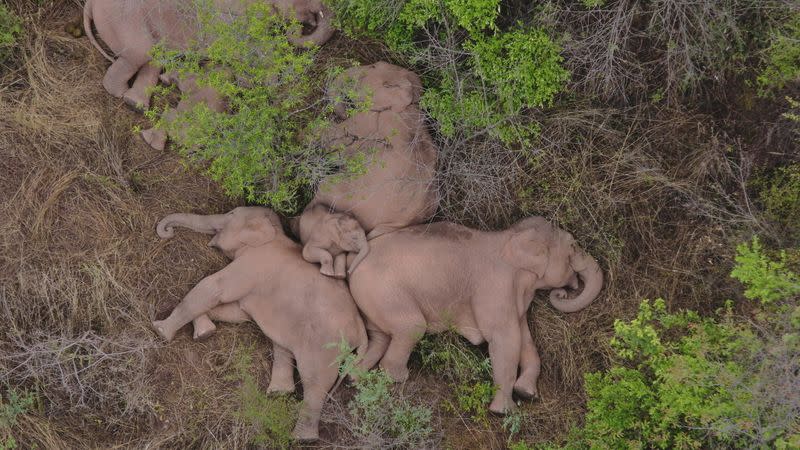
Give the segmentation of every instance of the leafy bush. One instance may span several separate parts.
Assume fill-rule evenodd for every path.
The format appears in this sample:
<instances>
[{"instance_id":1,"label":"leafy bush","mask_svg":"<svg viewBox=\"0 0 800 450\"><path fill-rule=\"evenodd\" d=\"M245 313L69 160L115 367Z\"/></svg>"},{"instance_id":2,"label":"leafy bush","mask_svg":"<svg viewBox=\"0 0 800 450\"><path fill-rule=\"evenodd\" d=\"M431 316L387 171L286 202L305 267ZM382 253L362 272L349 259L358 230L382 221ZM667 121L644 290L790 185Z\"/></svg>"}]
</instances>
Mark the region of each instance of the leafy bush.
<instances>
[{"instance_id":1,"label":"leafy bush","mask_svg":"<svg viewBox=\"0 0 800 450\"><path fill-rule=\"evenodd\" d=\"M487 417L487 406L491 401L496 391L496 387L492 381L491 362L489 358L479 352L478 348L467 344L454 332L448 332L435 335L427 335L418 343L413 356L419 359L423 368L444 379L455 393L455 401L445 400L444 407L450 411L468 414L475 420L486 421Z\"/></svg>"},{"instance_id":2,"label":"leafy bush","mask_svg":"<svg viewBox=\"0 0 800 450\"><path fill-rule=\"evenodd\" d=\"M564 448L707 448L723 447L744 448L796 448L800 443L800 400L796 394L800 386L800 309L794 296L799 290L786 290L781 282L776 284L776 277L785 277L787 282L795 282L797 278L774 262L767 263L756 240L752 246L740 246L734 276L742 280L753 297L762 298L763 308L751 321L736 317L729 302L718 318L705 318L692 311L667 312L664 300L642 302L637 318L629 322L616 320L611 344L618 356L618 363L605 371L586 374L585 383L588 399L585 426L573 430Z\"/></svg>"},{"instance_id":3,"label":"leafy bush","mask_svg":"<svg viewBox=\"0 0 800 450\"><path fill-rule=\"evenodd\" d=\"M446 139L461 140L462 136L489 135L508 144L516 142L527 143L538 129L526 121L522 114L525 108L549 106L568 78L568 73L561 65L560 49L542 29L518 26L503 32L497 24L500 11L500 0L450 0L442 2L427 0L392 1L388 0L336 0L332 2L341 27L352 36L368 35L383 39L391 49L405 57L427 75L426 91L421 104L438 124L439 130Z\"/></svg>"},{"instance_id":4,"label":"leafy bush","mask_svg":"<svg viewBox=\"0 0 800 450\"><path fill-rule=\"evenodd\" d=\"M32 407L36 399L35 393L23 392L21 393L13 389L8 389L4 399L0 395L0 450L9 450L17 448L17 442L12 433L12 429L17 423L17 417L21 414L23 414Z\"/></svg>"},{"instance_id":5,"label":"leafy bush","mask_svg":"<svg viewBox=\"0 0 800 450\"><path fill-rule=\"evenodd\" d=\"M342 342L337 345L340 351L338 360L342 376L348 375L356 379L355 384L356 393L348 406L350 418L337 418L341 425L345 425L358 442L360 447L371 448L431 448L434 437L432 422L432 413L429 408L400 397L392 388L394 382L384 370L365 370L357 366L357 358L346 343Z\"/></svg>"},{"instance_id":6,"label":"leafy bush","mask_svg":"<svg viewBox=\"0 0 800 450\"><path fill-rule=\"evenodd\" d=\"M11 53L15 46L19 37L22 32L22 21L5 5L0 3L0 63L2 63L10 57Z\"/></svg>"},{"instance_id":7,"label":"leafy bush","mask_svg":"<svg viewBox=\"0 0 800 450\"><path fill-rule=\"evenodd\" d=\"M299 409L299 403L290 395L267 395L260 390L257 382L250 372L252 365L252 359L251 354L256 350L252 347L248 347L237 352L234 369L236 373L232 378L241 383L239 394L240 409L238 415L256 429L256 433L253 439L254 444L273 449L288 449L293 442L292 432Z\"/></svg>"},{"instance_id":8,"label":"leafy bush","mask_svg":"<svg viewBox=\"0 0 800 450\"><path fill-rule=\"evenodd\" d=\"M800 278L785 268L786 252L781 252L781 261L770 260L764 253L759 239L755 236L751 244L742 244L737 247L736 265L730 275L743 283L746 287L744 294L747 298L760 300L765 305L800 293Z\"/></svg>"},{"instance_id":9,"label":"leafy bush","mask_svg":"<svg viewBox=\"0 0 800 450\"><path fill-rule=\"evenodd\" d=\"M767 218L783 227L787 234L796 238L800 238L800 164L794 164L776 169L769 177L762 177L755 180L753 184L759 191L759 198L763 205Z\"/></svg>"},{"instance_id":10,"label":"leafy bush","mask_svg":"<svg viewBox=\"0 0 800 450\"><path fill-rule=\"evenodd\" d=\"M763 94L773 90L781 89L788 83L800 79L800 13L796 13L789 22L774 35L770 45L766 50L765 67L757 79Z\"/></svg>"},{"instance_id":11,"label":"leafy bush","mask_svg":"<svg viewBox=\"0 0 800 450\"><path fill-rule=\"evenodd\" d=\"M244 197L247 201L266 204L281 212L291 212L302 206L304 191L332 168L331 156L309 144L300 134L306 125L321 126L308 101L314 85L310 72L316 52L313 47L299 52L286 39L286 30L298 25L276 15L268 4L254 2L241 16L223 20L213 10L203 7L198 10L201 31L199 40L188 51L174 51L158 45L153 51L154 58L169 72L174 71L183 76L195 76L199 86L211 86L227 99L228 112L211 112L203 103L188 111L175 111L177 118L170 119L159 110L151 110L151 117L160 117L156 126L166 129L177 142L180 152L192 162L208 165L208 172L213 179L220 182L229 194Z\"/></svg>"}]
</instances>

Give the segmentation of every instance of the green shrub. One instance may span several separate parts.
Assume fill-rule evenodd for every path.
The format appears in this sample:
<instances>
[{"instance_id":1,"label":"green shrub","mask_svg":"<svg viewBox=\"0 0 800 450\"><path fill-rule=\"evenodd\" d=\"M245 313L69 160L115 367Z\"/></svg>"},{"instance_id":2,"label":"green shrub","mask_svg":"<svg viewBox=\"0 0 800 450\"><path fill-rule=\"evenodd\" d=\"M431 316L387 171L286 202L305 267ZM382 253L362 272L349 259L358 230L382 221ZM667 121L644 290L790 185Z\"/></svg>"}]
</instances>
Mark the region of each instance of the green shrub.
<instances>
[{"instance_id":1,"label":"green shrub","mask_svg":"<svg viewBox=\"0 0 800 450\"><path fill-rule=\"evenodd\" d=\"M800 398L796 395L800 387L800 308L796 301L797 290L786 290L776 277L783 277L785 282L796 283L797 275L785 271L777 262L767 262L756 239L752 246L741 246L734 276L742 280L752 297L762 299L763 309L748 320L735 316L730 301L717 318L703 317L692 311L668 312L663 300L642 302L637 318L629 322L616 320L611 344L618 356L617 363L605 371L585 374L585 386L588 398L585 425L572 430L564 448L766 448L796 448L800 443Z\"/></svg>"},{"instance_id":2,"label":"green shrub","mask_svg":"<svg viewBox=\"0 0 800 450\"><path fill-rule=\"evenodd\" d=\"M229 111L220 113L211 111L202 104L189 111L179 112L174 120L167 120L164 111L151 110L151 117L158 117L157 126L166 129L178 145L180 152L192 162L206 164L209 175L221 184L230 195L244 197L247 201L265 204L281 212L291 212L301 207L304 193L337 163L321 149L314 147L300 134L305 127L322 128L322 121L309 103L314 81L310 74L315 55L314 47L298 51L286 39L286 29L297 25L277 16L269 5L256 2L241 16L224 21L208 8L199 8L198 13L202 29L199 40L188 51L174 51L158 45L154 50L154 57L166 70L197 77L198 85L213 87L227 98Z\"/></svg>"},{"instance_id":3,"label":"green shrub","mask_svg":"<svg viewBox=\"0 0 800 450\"><path fill-rule=\"evenodd\" d=\"M427 335L418 343L413 356L421 362L422 367L447 382L455 394L455 398L444 402L444 408L454 412L468 414L474 420L486 422L487 418L487 407L496 392L496 387L492 380L491 361L474 346L467 344L454 330L435 335Z\"/></svg>"},{"instance_id":4,"label":"green shrub","mask_svg":"<svg viewBox=\"0 0 800 450\"><path fill-rule=\"evenodd\" d=\"M755 236L750 244L742 244L737 247L736 265L731 273L732 277L743 283L746 287L744 294L747 298L760 300L765 305L800 293L800 278L785 268L786 252L781 252L780 261L773 261L765 255L759 239Z\"/></svg>"},{"instance_id":5,"label":"green shrub","mask_svg":"<svg viewBox=\"0 0 800 450\"><path fill-rule=\"evenodd\" d=\"M241 383L239 394L239 407L238 416L255 428L256 432L252 442L257 445L265 446L272 449L288 449L293 442L292 431L298 415L299 404L291 395L268 395L261 391L256 380L250 372L253 365L251 355L256 350L252 347L247 347L237 352L232 379Z\"/></svg>"},{"instance_id":6,"label":"green shrub","mask_svg":"<svg viewBox=\"0 0 800 450\"><path fill-rule=\"evenodd\" d=\"M357 358L345 342L338 343L340 371L343 376L349 375L356 378L355 385L356 393L348 406L350 417L346 420L339 418L352 434L354 439L364 448L431 448L434 433L432 425L432 413L430 409L401 397L392 388L394 383L388 374L382 369L366 370L357 367Z\"/></svg>"},{"instance_id":7,"label":"green shrub","mask_svg":"<svg viewBox=\"0 0 800 450\"><path fill-rule=\"evenodd\" d=\"M759 198L763 206L768 219L778 224L792 237L800 238L800 163L779 168L771 173L769 177L761 177L754 182L755 187L759 190Z\"/></svg>"},{"instance_id":8,"label":"green shrub","mask_svg":"<svg viewBox=\"0 0 800 450\"><path fill-rule=\"evenodd\" d=\"M33 393L25 392L21 393L13 389L8 389L4 396L0 396L0 450L9 450L17 448L17 443L12 433L13 428L16 426L18 416L23 414L31 408L35 402L36 397Z\"/></svg>"},{"instance_id":9,"label":"green shrub","mask_svg":"<svg viewBox=\"0 0 800 450\"><path fill-rule=\"evenodd\" d=\"M774 35L770 44L766 51L765 62L765 67L757 79L762 95L774 90L782 89L788 83L800 80L800 14L794 14L791 20Z\"/></svg>"},{"instance_id":10,"label":"green shrub","mask_svg":"<svg viewBox=\"0 0 800 450\"><path fill-rule=\"evenodd\" d=\"M542 29L518 26L500 31L498 24L500 9L500 0L448 0L444 1L422 0L395 1L387 0L334 0L332 4L340 25L348 34L356 36L367 35L383 39L390 48L418 67L420 73L426 73L426 92L420 104L437 123L443 138L459 140L456 134L471 136L489 135L506 143L528 143L539 129L533 124L527 122L522 113L527 108L538 108L550 105L568 78L568 73L561 65L560 47L554 43Z\"/></svg>"},{"instance_id":11,"label":"green shrub","mask_svg":"<svg viewBox=\"0 0 800 450\"><path fill-rule=\"evenodd\" d=\"M0 3L0 63L5 62L10 56L17 43L19 37L23 30L21 19L14 14L6 5Z\"/></svg>"}]
</instances>

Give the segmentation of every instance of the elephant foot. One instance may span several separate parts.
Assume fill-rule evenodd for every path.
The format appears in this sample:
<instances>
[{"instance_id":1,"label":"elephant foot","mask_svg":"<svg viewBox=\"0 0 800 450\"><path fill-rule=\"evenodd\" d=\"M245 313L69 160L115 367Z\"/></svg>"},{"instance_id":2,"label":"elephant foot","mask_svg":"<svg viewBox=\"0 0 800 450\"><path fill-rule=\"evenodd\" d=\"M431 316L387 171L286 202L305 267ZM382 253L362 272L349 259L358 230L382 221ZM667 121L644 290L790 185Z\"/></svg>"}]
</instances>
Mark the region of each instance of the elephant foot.
<instances>
[{"instance_id":1,"label":"elephant foot","mask_svg":"<svg viewBox=\"0 0 800 450\"><path fill-rule=\"evenodd\" d=\"M401 383L405 382L409 377L409 371L406 365L398 365L387 363L382 361L380 365L382 369L386 371L386 372L394 382Z\"/></svg>"},{"instance_id":2,"label":"elephant foot","mask_svg":"<svg viewBox=\"0 0 800 450\"><path fill-rule=\"evenodd\" d=\"M271 380L266 390L266 394L290 394L295 392L295 385L293 381L283 380Z\"/></svg>"},{"instance_id":3,"label":"elephant foot","mask_svg":"<svg viewBox=\"0 0 800 450\"><path fill-rule=\"evenodd\" d=\"M312 425L301 420L299 420L296 425L293 432L293 436L297 441L302 442L311 442L315 441L319 439L319 434L318 427Z\"/></svg>"},{"instance_id":4,"label":"elephant foot","mask_svg":"<svg viewBox=\"0 0 800 450\"><path fill-rule=\"evenodd\" d=\"M510 395L504 395L498 392L495 396L488 409L493 413L501 415L504 415L516 409L516 405Z\"/></svg>"},{"instance_id":5,"label":"elephant foot","mask_svg":"<svg viewBox=\"0 0 800 450\"><path fill-rule=\"evenodd\" d=\"M539 395L538 391L536 387L536 382L529 379L525 379L523 374L515 383L513 389L514 393L521 397L525 399L538 399Z\"/></svg>"},{"instance_id":6,"label":"elephant foot","mask_svg":"<svg viewBox=\"0 0 800 450\"><path fill-rule=\"evenodd\" d=\"M154 329L165 341L169 342L174 339L175 331L165 325L165 320L160 321L153 321L152 325Z\"/></svg>"},{"instance_id":7,"label":"elephant foot","mask_svg":"<svg viewBox=\"0 0 800 450\"><path fill-rule=\"evenodd\" d=\"M140 92L136 92L132 89L130 89L124 93L122 97L125 104L132 109L137 112L142 112L149 108L149 96L145 95Z\"/></svg>"},{"instance_id":8,"label":"elephant foot","mask_svg":"<svg viewBox=\"0 0 800 450\"><path fill-rule=\"evenodd\" d=\"M199 321L195 321L194 326L193 339L196 341L202 341L214 335L217 329L215 325L211 320L206 318L206 320Z\"/></svg>"},{"instance_id":9,"label":"elephant foot","mask_svg":"<svg viewBox=\"0 0 800 450\"><path fill-rule=\"evenodd\" d=\"M128 87L127 82L123 83L120 83L115 80L110 80L105 77L102 83L105 90L111 95L116 98L122 98L123 96L129 88Z\"/></svg>"},{"instance_id":10,"label":"elephant foot","mask_svg":"<svg viewBox=\"0 0 800 450\"><path fill-rule=\"evenodd\" d=\"M141 132L142 137L146 143L156 150L163 150L166 146L167 137L166 132L154 128L150 128Z\"/></svg>"},{"instance_id":11,"label":"elephant foot","mask_svg":"<svg viewBox=\"0 0 800 450\"><path fill-rule=\"evenodd\" d=\"M322 266L320 270L320 273L327 276L336 278L335 277L335 273L333 269L328 267Z\"/></svg>"}]
</instances>

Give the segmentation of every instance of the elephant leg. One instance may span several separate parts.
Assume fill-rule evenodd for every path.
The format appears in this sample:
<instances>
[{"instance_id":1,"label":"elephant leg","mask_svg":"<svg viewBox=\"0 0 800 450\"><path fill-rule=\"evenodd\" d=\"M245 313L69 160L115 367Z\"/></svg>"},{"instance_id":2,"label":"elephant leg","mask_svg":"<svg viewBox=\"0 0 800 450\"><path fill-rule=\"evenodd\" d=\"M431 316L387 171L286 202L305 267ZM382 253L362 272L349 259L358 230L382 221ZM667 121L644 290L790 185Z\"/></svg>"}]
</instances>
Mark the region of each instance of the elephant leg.
<instances>
[{"instance_id":1,"label":"elephant leg","mask_svg":"<svg viewBox=\"0 0 800 450\"><path fill-rule=\"evenodd\" d=\"M189 292L166 319L152 322L154 328L166 341L171 341L178 329L222 303L230 303L238 300L243 297L249 292L251 285L244 280L240 268L234 262L222 270L203 279Z\"/></svg>"},{"instance_id":2,"label":"elephant leg","mask_svg":"<svg viewBox=\"0 0 800 450\"><path fill-rule=\"evenodd\" d=\"M515 393L525 398L538 398L537 382L541 366L539 354L531 335L526 314L520 320L521 345L520 350L520 374L515 383L513 389Z\"/></svg>"},{"instance_id":3,"label":"elephant leg","mask_svg":"<svg viewBox=\"0 0 800 450\"><path fill-rule=\"evenodd\" d=\"M368 328L368 344L367 349L361 360L358 364L358 367L364 370L368 370L375 366L384 355L389 345L390 337L386 334L376 329L370 329Z\"/></svg>"},{"instance_id":4,"label":"elephant leg","mask_svg":"<svg viewBox=\"0 0 800 450\"><path fill-rule=\"evenodd\" d=\"M267 388L267 393L291 393L295 391L294 375L294 369L292 364L293 360L293 356L289 350L273 342L273 362L271 372L270 382Z\"/></svg>"},{"instance_id":5,"label":"elephant leg","mask_svg":"<svg viewBox=\"0 0 800 450\"><path fill-rule=\"evenodd\" d=\"M141 66L140 64L134 64L124 57L120 57L110 65L103 79L103 85L107 92L113 96L118 98L122 97L129 90L128 81L135 76Z\"/></svg>"},{"instance_id":6,"label":"elephant leg","mask_svg":"<svg viewBox=\"0 0 800 450\"><path fill-rule=\"evenodd\" d=\"M519 364L521 345L520 328L516 326L509 327L505 326L498 326L491 335L487 333L489 345L489 353L493 371L493 380L498 389L489 407L490 411L500 414L504 414L513 410L516 406L513 401L512 394ZM506 323L514 323L512 319L505 322Z\"/></svg>"},{"instance_id":7,"label":"elephant leg","mask_svg":"<svg viewBox=\"0 0 800 450\"><path fill-rule=\"evenodd\" d=\"M334 257L333 266L334 274L334 278L341 279L345 279L347 272L347 253L340 253Z\"/></svg>"},{"instance_id":8,"label":"elephant leg","mask_svg":"<svg viewBox=\"0 0 800 450\"><path fill-rule=\"evenodd\" d=\"M150 96L148 90L157 84L158 82L161 69L150 61L140 68L138 72L131 88L124 92L123 99L127 105L136 110L139 111L149 108Z\"/></svg>"},{"instance_id":9,"label":"elephant leg","mask_svg":"<svg viewBox=\"0 0 800 450\"><path fill-rule=\"evenodd\" d=\"M198 317L193 320L193 327L194 331L193 338L196 340L203 340L214 334L217 329L213 321L232 323L242 323L250 320L250 316L239 307L239 302L218 305L205 314Z\"/></svg>"},{"instance_id":10,"label":"elephant leg","mask_svg":"<svg viewBox=\"0 0 800 450\"><path fill-rule=\"evenodd\" d=\"M322 361L319 354L298 356L298 368L304 392L302 404L297 422L292 435L299 441L313 441L319 438L319 422L321 410L328 393L338 378L338 368L330 362L333 358Z\"/></svg>"},{"instance_id":11,"label":"elephant leg","mask_svg":"<svg viewBox=\"0 0 800 450\"><path fill-rule=\"evenodd\" d=\"M333 277L335 274L333 264L333 257L328 251L322 248L308 244L303 247L302 257L309 263L321 263L320 273L324 275Z\"/></svg>"},{"instance_id":12,"label":"elephant leg","mask_svg":"<svg viewBox=\"0 0 800 450\"><path fill-rule=\"evenodd\" d=\"M384 355L381 360L380 365L395 382L403 382L407 380L409 375L407 364L414 347L424 334L425 327L424 324L421 330L410 328L399 334L392 334L391 339Z\"/></svg>"}]
</instances>

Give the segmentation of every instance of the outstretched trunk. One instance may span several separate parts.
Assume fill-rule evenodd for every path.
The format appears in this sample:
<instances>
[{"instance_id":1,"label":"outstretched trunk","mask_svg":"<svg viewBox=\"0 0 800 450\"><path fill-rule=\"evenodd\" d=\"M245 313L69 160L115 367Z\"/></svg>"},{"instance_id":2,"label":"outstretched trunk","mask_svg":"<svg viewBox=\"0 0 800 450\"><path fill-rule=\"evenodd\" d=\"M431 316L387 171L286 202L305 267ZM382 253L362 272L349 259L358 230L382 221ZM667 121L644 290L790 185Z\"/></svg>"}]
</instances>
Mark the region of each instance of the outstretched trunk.
<instances>
[{"instance_id":1,"label":"outstretched trunk","mask_svg":"<svg viewBox=\"0 0 800 450\"><path fill-rule=\"evenodd\" d=\"M572 267L576 272L584 284L584 288L580 295L573 299L569 299L565 289L553 289L550 294L549 300L553 307L562 312L576 312L586 307L598 296L603 284L603 274L597 262L589 255L579 250L569 258Z\"/></svg>"},{"instance_id":2,"label":"outstretched trunk","mask_svg":"<svg viewBox=\"0 0 800 450\"><path fill-rule=\"evenodd\" d=\"M308 42L312 42L315 46L321 46L329 40L335 31L332 25L333 12L323 5L321 9L316 13L317 19L316 27L310 34L297 36L289 36L289 41L294 45L298 47L302 47L306 46Z\"/></svg>"},{"instance_id":3,"label":"outstretched trunk","mask_svg":"<svg viewBox=\"0 0 800 450\"><path fill-rule=\"evenodd\" d=\"M359 249L358 253L350 264L348 271L348 275L351 275L364 258L368 255L370 248L365 236L363 240L359 240L358 249Z\"/></svg>"},{"instance_id":4,"label":"outstretched trunk","mask_svg":"<svg viewBox=\"0 0 800 450\"><path fill-rule=\"evenodd\" d=\"M170 238L174 235L174 231L173 227L178 226L185 227L197 232L208 234L214 234L223 228L229 217L223 214L211 215L203 215L178 213L176 214L171 214L163 218L157 225L157 233L162 238Z\"/></svg>"}]
</instances>

